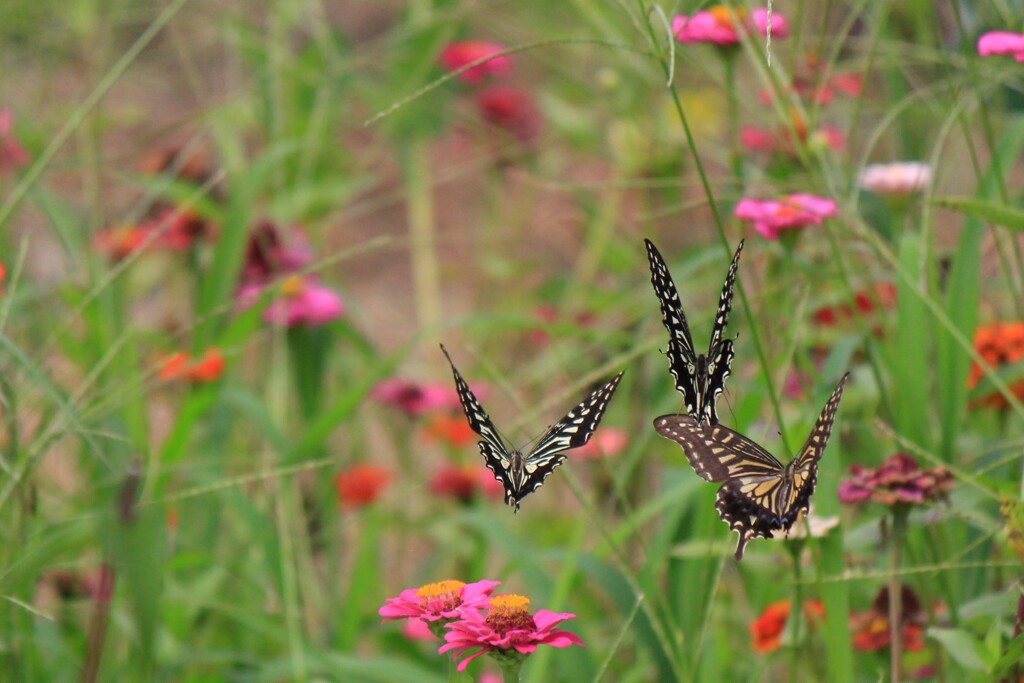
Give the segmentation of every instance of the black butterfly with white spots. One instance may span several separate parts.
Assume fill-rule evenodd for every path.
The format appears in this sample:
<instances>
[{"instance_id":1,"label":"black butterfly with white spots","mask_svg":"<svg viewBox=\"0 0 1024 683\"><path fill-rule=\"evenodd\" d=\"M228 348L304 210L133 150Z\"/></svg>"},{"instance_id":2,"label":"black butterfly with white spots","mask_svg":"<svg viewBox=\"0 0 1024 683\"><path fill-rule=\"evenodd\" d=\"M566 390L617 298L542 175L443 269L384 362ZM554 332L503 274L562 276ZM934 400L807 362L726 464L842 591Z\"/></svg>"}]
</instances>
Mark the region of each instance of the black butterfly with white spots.
<instances>
[{"instance_id":1,"label":"black butterfly with white spots","mask_svg":"<svg viewBox=\"0 0 1024 683\"><path fill-rule=\"evenodd\" d=\"M595 431L623 375L622 371L608 382L599 387L543 435L532 450L527 453L509 448L456 368L443 344L441 348L452 367L457 393L471 429L483 440L477 443L487 466L504 487L506 504L518 511L522 500L541 486L546 478L565 460L567 450L582 446L588 442Z\"/></svg>"},{"instance_id":2,"label":"black butterfly with white spots","mask_svg":"<svg viewBox=\"0 0 1024 683\"><path fill-rule=\"evenodd\" d=\"M742 239L734 254L720 297L709 347L707 354L697 354L678 292L663 258L653 243L645 238L653 288L659 299L663 323L669 334L669 343L666 351L677 390L682 393L687 412L700 424L713 425L719 423L716 408L717 397L724 391L725 378L730 374L730 365L734 355L732 341L724 336L730 312L740 256L744 243Z\"/></svg>"},{"instance_id":3,"label":"black butterfly with white spots","mask_svg":"<svg viewBox=\"0 0 1024 683\"><path fill-rule=\"evenodd\" d=\"M654 428L662 436L679 444L696 473L708 482L724 482L716 495L716 507L722 520L740 534L734 558L741 561L747 541L757 537L772 538L775 530L788 532L801 513L806 513L816 484L817 465L824 452L847 378L848 372L841 379L828 400L800 453L784 467L775 456L752 440L721 425L702 426L690 415L666 415L654 419Z\"/></svg>"}]
</instances>

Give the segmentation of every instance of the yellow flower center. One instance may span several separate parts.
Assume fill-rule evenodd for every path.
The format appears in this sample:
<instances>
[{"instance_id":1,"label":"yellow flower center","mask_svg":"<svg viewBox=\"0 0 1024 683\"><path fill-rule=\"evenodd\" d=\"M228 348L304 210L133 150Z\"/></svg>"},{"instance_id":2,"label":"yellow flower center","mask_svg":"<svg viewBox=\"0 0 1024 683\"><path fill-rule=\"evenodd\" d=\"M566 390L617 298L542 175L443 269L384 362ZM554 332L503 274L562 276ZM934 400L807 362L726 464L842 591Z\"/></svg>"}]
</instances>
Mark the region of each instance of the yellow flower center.
<instances>
[{"instance_id":1,"label":"yellow flower center","mask_svg":"<svg viewBox=\"0 0 1024 683\"><path fill-rule=\"evenodd\" d=\"M288 297L293 297L299 295L303 290L305 286L303 279L297 275L293 275L284 280L281 285L282 294Z\"/></svg>"},{"instance_id":2,"label":"yellow flower center","mask_svg":"<svg viewBox=\"0 0 1024 683\"><path fill-rule=\"evenodd\" d=\"M746 17L746 11L742 9L734 10L722 5L717 5L708 10L719 26L726 27L732 27L743 21Z\"/></svg>"},{"instance_id":3,"label":"yellow flower center","mask_svg":"<svg viewBox=\"0 0 1024 683\"><path fill-rule=\"evenodd\" d=\"M416 595L425 600L431 600L455 596L457 597L466 583L454 580L446 580L444 581L428 584L421 587L417 590Z\"/></svg>"},{"instance_id":4,"label":"yellow flower center","mask_svg":"<svg viewBox=\"0 0 1024 683\"><path fill-rule=\"evenodd\" d=\"M512 594L504 594L490 597L490 610L485 620L492 628L501 633L520 628L533 628L533 620L528 610L530 600L524 596Z\"/></svg>"}]
</instances>

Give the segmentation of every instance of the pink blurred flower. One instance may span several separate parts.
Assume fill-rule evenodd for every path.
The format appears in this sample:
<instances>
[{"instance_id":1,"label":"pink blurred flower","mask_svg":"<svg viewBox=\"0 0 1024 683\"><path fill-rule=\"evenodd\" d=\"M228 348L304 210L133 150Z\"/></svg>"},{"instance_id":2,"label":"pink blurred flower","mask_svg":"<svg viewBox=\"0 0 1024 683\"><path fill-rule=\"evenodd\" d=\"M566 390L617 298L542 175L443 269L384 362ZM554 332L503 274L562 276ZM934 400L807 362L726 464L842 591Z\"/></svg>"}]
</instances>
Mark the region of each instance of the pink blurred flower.
<instances>
[{"instance_id":1,"label":"pink blurred flower","mask_svg":"<svg viewBox=\"0 0 1024 683\"><path fill-rule=\"evenodd\" d=\"M468 40L449 43L442 49L439 59L440 65L446 70L454 72L472 63L500 52L505 49L504 45L482 41ZM508 73L511 68L511 59L507 56L497 56L459 74L458 79L466 83L477 84L491 77L502 76Z\"/></svg>"},{"instance_id":2,"label":"pink blurred flower","mask_svg":"<svg viewBox=\"0 0 1024 683\"><path fill-rule=\"evenodd\" d=\"M415 417L431 411L447 408L461 408L457 395L449 384L429 383L422 384L398 378L389 378L378 383L370 392L370 397L374 399L401 409L410 416Z\"/></svg>"},{"instance_id":3,"label":"pink blurred flower","mask_svg":"<svg viewBox=\"0 0 1024 683\"><path fill-rule=\"evenodd\" d=\"M931 169L928 164L920 162L893 162L885 164L874 164L867 166L861 174L859 180L860 187L880 195L903 195L923 191L931 181Z\"/></svg>"},{"instance_id":4,"label":"pink blurred flower","mask_svg":"<svg viewBox=\"0 0 1024 683\"><path fill-rule=\"evenodd\" d=\"M299 228L293 228L286 236L284 230L277 224L264 218L250 231L242 273L242 283L247 284L264 284L279 275L297 272L312 263L313 255L305 236Z\"/></svg>"},{"instance_id":5,"label":"pink blurred flower","mask_svg":"<svg viewBox=\"0 0 1024 683\"><path fill-rule=\"evenodd\" d=\"M528 612L529 599L516 595L499 595L491 598L489 611L464 610L461 619L447 625L446 643L439 648L439 653L452 652L456 659L469 655L458 664L457 671L464 671L470 661L484 654L493 653L503 659L521 659L536 651L538 645L544 644L559 648L583 644L577 635L554 628L560 623L576 616L570 613L557 613L546 610L539 610L533 616Z\"/></svg>"},{"instance_id":6,"label":"pink blurred flower","mask_svg":"<svg viewBox=\"0 0 1024 683\"><path fill-rule=\"evenodd\" d=\"M889 457L876 469L865 468L859 465L852 465L849 470L851 477L841 482L838 491L838 499L845 504L860 504L869 501L892 507L900 505L921 505L944 498L953 485L953 474L943 467L921 468L913 456L900 452Z\"/></svg>"},{"instance_id":7,"label":"pink blurred flower","mask_svg":"<svg viewBox=\"0 0 1024 683\"><path fill-rule=\"evenodd\" d=\"M279 296L264 309L262 316L265 321L273 325L291 327L300 325L311 326L320 326L340 318L345 312L344 302L336 292L317 283L309 277L293 275L284 280L280 287ZM239 306L244 310L256 304L262 294L264 288L257 285L246 285L238 293Z\"/></svg>"},{"instance_id":8,"label":"pink blurred flower","mask_svg":"<svg viewBox=\"0 0 1024 683\"><path fill-rule=\"evenodd\" d=\"M742 23L747 25L750 30L767 35L767 10L762 8L756 9L748 15L744 10L735 10L719 5L706 10L699 11L690 16L678 15L673 18L672 31L679 43L712 43L722 46L733 46L739 44L741 38L736 26ZM772 14L772 38L786 38L789 34L788 23L784 16L777 12Z\"/></svg>"},{"instance_id":9,"label":"pink blurred flower","mask_svg":"<svg viewBox=\"0 0 1024 683\"><path fill-rule=\"evenodd\" d=\"M28 164L28 156L21 144L12 133L13 117L12 113L6 109L0 109L0 172L10 171Z\"/></svg>"},{"instance_id":10,"label":"pink blurred flower","mask_svg":"<svg viewBox=\"0 0 1024 683\"><path fill-rule=\"evenodd\" d=\"M786 196L779 200L759 200L744 198L736 205L734 213L737 218L754 222L754 228L768 240L776 240L782 230L798 229L813 225L821 224L825 218L836 216L838 212L836 203L832 200L804 193L794 193Z\"/></svg>"},{"instance_id":11,"label":"pink blurred flower","mask_svg":"<svg viewBox=\"0 0 1024 683\"><path fill-rule=\"evenodd\" d=\"M842 132L833 125L827 124L809 132L804 123L796 117L794 121L795 136L789 128L781 127L776 130L747 125L741 127L739 136L741 145L750 151L771 154L777 154L796 159L798 144L806 144L812 148L826 150L843 150L846 146L846 139Z\"/></svg>"},{"instance_id":12,"label":"pink blurred flower","mask_svg":"<svg viewBox=\"0 0 1024 683\"><path fill-rule=\"evenodd\" d=\"M979 39L977 45L979 56L1012 56L1018 61L1024 61L1024 34L999 31L984 33Z\"/></svg>"},{"instance_id":13,"label":"pink blurred flower","mask_svg":"<svg viewBox=\"0 0 1024 683\"><path fill-rule=\"evenodd\" d=\"M510 133L525 146L535 141L541 127L542 119L531 94L527 91L509 86L492 86L480 92L477 96L477 102L482 118L489 123Z\"/></svg>"},{"instance_id":14,"label":"pink blurred flower","mask_svg":"<svg viewBox=\"0 0 1024 683\"><path fill-rule=\"evenodd\" d=\"M421 619L407 619L402 628L402 633L407 639L417 641L433 641L438 640L438 636L432 631L429 624Z\"/></svg>"},{"instance_id":15,"label":"pink blurred flower","mask_svg":"<svg viewBox=\"0 0 1024 683\"><path fill-rule=\"evenodd\" d=\"M387 599L378 612L384 621L403 619L418 619L428 622L457 619L465 612L487 608L489 598L495 587L499 585L498 581L483 580L468 584L453 580L446 580L415 588L403 590L397 597Z\"/></svg>"},{"instance_id":16,"label":"pink blurred flower","mask_svg":"<svg viewBox=\"0 0 1024 683\"><path fill-rule=\"evenodd\" d=\"M603 457L611 457L620 453L625 447L628 442L628 435L626 431L615 427L607 426L595 433L590 441L573 451L573 457L580 459L599 459Z\"/></svg>"}]
</instances>

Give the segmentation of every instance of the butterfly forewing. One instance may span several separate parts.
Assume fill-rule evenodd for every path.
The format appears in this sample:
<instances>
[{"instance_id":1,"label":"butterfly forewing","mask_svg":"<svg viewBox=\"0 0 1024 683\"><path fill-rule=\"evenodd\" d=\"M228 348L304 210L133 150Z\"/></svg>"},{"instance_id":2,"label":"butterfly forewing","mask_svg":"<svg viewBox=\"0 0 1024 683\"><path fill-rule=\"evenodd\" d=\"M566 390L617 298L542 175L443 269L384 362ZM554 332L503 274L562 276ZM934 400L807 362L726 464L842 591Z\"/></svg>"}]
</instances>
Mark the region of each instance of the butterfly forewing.
<instances>
[{"instance_id":1,"label":"butterfly forewing","mask_svg":"<svg viewBox=\"0 0 1024 683\"><path fill-rule=\"evenodd\" d=\"M826 447L848 372L839 382L822 411L801 453L785 467L765 449L746 437L721 425L702 426L692 417L685 415L667 415L654 420L656 432L680 445L694 470L705 480L723 483L716 496L716 507L721 517L739 536L735 559L741 559L747 541L759 537L772 538L774 530L789 530L801 512L806 512L816 483L817 465Z\"/></svg>"},{"instance_id":2,"label":"butterfly forewing","mask_svg":"<svg viewBox=\"0 0 1024 683\"><path fill-rule=\"evenodd\" d=\"M708 358L713 359L717 355L716 351L723 342L725 330L728 324L728 320L731 310L735 284L737 276L740 257L745 241L741 240L734 253L720 297L714 325L709 345Z\"/></svg>"},{"instance_id":3,"label":"butterfly forewing","mask_svg":"<svg viewBox=\"0 0 1024 683\"><path fill-rule=\"evenodd\" d=\"M509 450L491 421L489 417L456 368L446 349L441 345L442 350L449 362L452 370L456 386L457 394L471 429L479 436L492 445L497 452L505 453Z\"/></svg>"},{"instance_id":4,"label":"butterfly forewing","mask_svg":"<svg viewBox=\"0 0 1024 683\"><path fill-rule=\"evenodd\" d=\"M527 465L535 464L539 466L550 459L555 453L582 446L587 443L597 428L610 401L623 375L622 371L611 380L595 390L583 401L574 408L561 420L550 428L540 439L527 458Z\"/></svg>"}]
</instances>

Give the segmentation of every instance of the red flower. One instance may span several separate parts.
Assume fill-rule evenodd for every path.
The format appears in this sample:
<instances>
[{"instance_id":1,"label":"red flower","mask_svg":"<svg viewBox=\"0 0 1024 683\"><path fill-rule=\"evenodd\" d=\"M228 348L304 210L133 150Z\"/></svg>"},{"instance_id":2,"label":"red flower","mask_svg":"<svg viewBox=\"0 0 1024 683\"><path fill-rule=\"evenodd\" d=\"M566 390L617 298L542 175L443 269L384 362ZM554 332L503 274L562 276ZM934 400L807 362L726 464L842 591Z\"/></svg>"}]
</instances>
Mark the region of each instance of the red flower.
<instances>
[{"instance_id":1,"label":"red flower","mask_svg":"<svg viewBox=\"0 0 1024 683\"><path fill-rule=\"evenodd\" d=\"M529 599L518 595L498 595L489 600L490 609L486 614L476 610L464 610L461 619L447 625L446 643L439 648L439 653L452 652L455 659L470 654L457 665L457 671L464 671L470 661L484 654L491 653L502 659L522 659L536 651L538 645L545 644L560 648L584 644L576 635L554 628L560 623L576 616L570 613L556 613L546 610L540 610L532 616L528 611Z\"/></svg>"},{"instance_id":2,"label":"red flower","mask_svg":"<svg viewBox=\"0 0 1024 683\"><path fill-rule=\"evenodd\" d=\"M781 600L768 605L761 614L751 625L749 630L753 641L753 648L757 653L765 654L778 650L782 645L781 639L790 615L791 606L789 600ZM808 621L819 621L824 618L824 604L817 600L810 600L804 606L804 613Z\"/></svg>"},{"instance_id":3,"label":"red flower","mask_svg":"<svg viewBox=\"0 0 1024 683\"><path fill-rule=\"evenodd\" d=\"M495 478L492 472L487 468L477 465L456 465L446 463L439 468L430 481L429 488L436 495L455 498L461 502L467 503L480 494L499 499L503 494L503 486Z\"/></svg>"},{"instance_id":4,"label":"red flower","mask_svg":"<svg viewBox=\"0 0 1024 683\"><path fill-rule=\"evenodd\" d=\"M5 109L0 109L0 172L11 171L28 163L28 156L21 144L12 133L13 117L10 111Z\"/></svg>"},{"instance_id":5,"label":"red flower","mask_svg":"<svg viewBox=\"0 0 1024 683\"><path fill-rule=\"evenodd\" d=\"M767 24L768 14L766 9L760 8L753 11L749 16L742 10L736 11L724 6L719 5L706 10L697 12L690 16L678 15L673 18L672 31L679 43L711 43L721 46L734 46L740 43L740 34L737 29L741 25L747 25L750 30L755 30L762 35L767 35ZM772 16L772 38L786 38L789 34L788 23L784 16L776 12Z\"/></svg>"},{"instance_id":6,"label":"red flower","mask_svg":"<svg viewBox=\"0 0 1024 683\"><path fill-rule=\"evenodd\" d=\"M431 417L423 428L425 440L429 442L441 442L455 448L463 448L476 441L477 437L463 415L455 415L440 413Z\"/></svg>"},{"instance_id":7,"label":"red flower","mask_svg":"<svg viewBox=\"0 0 1024 683\"><path fill-rule=\"evenodd\" d=\"M162 361L158 376L162 380L168 381L175 380L185 380L198 383L206 383L214 381L223 374L225 363L223 356L220 350L216 348L208 348L198 359L194 359L184 352L177 352L165 357Z\"/></svg>"},{"instance_id":8,"label":"red flower","mask_svg":"<svg viewBox=\"0 0 1024 683\"><path fill-rule=\"evenodd\" d=\"M975 351L993 368L1017 363L1024 359L1024 323L1020 322L997 323L980 326L976 329L973 342ZM989 406L999 409L1005 409L1010 405L1000 393L994 393L971 403L971 407ZM973 389L985 374L979 365L972 363L967 385L969 389ZM1010 386L1011 391L1019 400L1024 400L1024 379Z\"/></svg>"},{"instance_id":9,"label":"red flower","mask_svg":"<svg viewBox=\"0 0 1024 683\"><path fill-rule=\"evenodd\" d=\"M482 118L489 123L510 133L524 145L530 145L536 138L541 128L541 116L534 102L533 96L529 92L510 86L493 86L477 94L477 102Z\"/></svg>"},{"instance_id":10,"label":"red flower","mask_svg":"<svg viewBox=\"0 0 1024 683\"><path fill-rule=\"evenodd\" d=\"M850 625L853 632L853 647L859 651L876 651L891 645L891 632L889 618L889 590L886 586L879 591L869 610L852 614L850 618ZM925 615L919 600L914 592L906 585L901 586L902 640L904 651L918 651L924 648L924 631L923 626Z\"/></svg>"},{"instance_id":11,"label":"red flower","mask_svg":"<svg viewBox=\"0 0 1024 683\"><path fill-rule=\"evenodd\" d=\"M107 228L100 231L93 236L92 245L95 250L108 256L115 262L123 259L140 249L150 241L150 231L145 225L123 225Z\"/></svg>"},{"instance_id":12,"label":"red flower","mask_svg":"<svg viewBox=\"0 0 1024 683\"><path fill-rule=\"evenodd\" d=\"M363 506L375 501L390 483L392 477L388 469L369 464L357 464L335 475L334 483L340 503L344 509L351 509Z\"/></svg>"},{"instance_id":13,"label":"red flower","mask_svg":"<svg viewBox=\"0 0 1024 683\"><path fill-rule=\"evenodd\" d=\"M440 54L439 61L442 67L447 70L453 72L463 68L470 64L501 52L505 47L499 44L482 41L455 41L445 46ZM494 57L459 74L459 80L472 84L480 83L490 77L507 75L511 68L511 61L509 57L504 55Z\"/></svg>"},{"instance_id":14,"label":"red flower","mask_svg":"<svg viewBox=\"0 0 1024 683\"><path fill-rule=\"evenodd\" d=\"M449 385L436 383L419 384L413 381L396 378L390 378L379 383L370 391L370 398L389 404L406 412L409 416L414 417L433 411L446 408L461 409L458 397ZM477 393L478 389L475 385L472 390Z\"/></svg>"},{"instance_id":15,"label":"red flower","mask_svg":"<svg viewBox=\"0 0 1024 683\"><path fill-rule=\"evenodd\" d=\"M313 260L313 254L301 229L293 228L287 236L281 227L268 220L261 220L250 232L241 278L244 285L259 285L268 283L279 275L294 273L308 266Z\"/></svg>"},{"instance_id":16,"label":"red flower","mask_svg":"<svg viewBox=\"0 0 1024 683\"><path fill-rule=\"evenodd\" d=\"M776 240L782 230L797 229L821 224L825 218L832 217L838 214L836 203L832 200L802 193L794 193L777 200L758 200L747 198L742 199L736 205L734 213L737 218L754 222L754 228L768 240Z\"/></svg>"},{"instance_id":17,"label":"red flower","mask_svg":"<svg viewBox=\"0 0 1024 683\"><path fill-rule=\"evenodd\" d=\"M171 251L185 251L198 241L202 239L208 240L214 238L216 234L216 230L212 223L190 210L183 210L176 208L166 208L159 211L141 226L145 230L155 232L156 236L154 240L154 245Z\"/></svg>"},{"instance_id":18,"label":"red flower","mask_svg":"<svg viewBox=\"0 0 1024 683\"><path fill-rule=\"evenodd\" d=\"M896 453L885 460L877 470L854 465L848 469L852 476L839 484L838 495L840 502L847 504L859 504L869 501L892 507L899 505L921 505L944 498L953 485L953 474L943 467L921 468L914 457L906 453Z\"/></svg>"},{"instance_id":19,"label":"red flower","mask_svg":"<svg viewBox=\"0 0 1024 683\"><path fill-rule=\"evenodd\" d=\"M896 305L897 290L893 282L875 283L872 287L861 289L854 296L854 307L845 303L832 306L821 307L812 314L812 319L821 326L829 326L844 322L852 322L855 318L854 308L863 315L873 313L875 309L886 310L892 309Z\"/></svg>"},{"instance_id":20,"label":"red flower","mask_svg":"<svg viewBox=\"0 0 1024 683\"><path fill-rule=\"evenodd\" d=\"M501 582L484 580L468 584L453 580L446 580L417 588L403 590L396 598L388 598L378 612L384 621L403 619L418 619L428 622L459 619L465 610L475 610L485 608L494 589Z\"/></svg>"}]
</instances>

